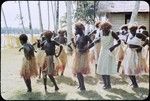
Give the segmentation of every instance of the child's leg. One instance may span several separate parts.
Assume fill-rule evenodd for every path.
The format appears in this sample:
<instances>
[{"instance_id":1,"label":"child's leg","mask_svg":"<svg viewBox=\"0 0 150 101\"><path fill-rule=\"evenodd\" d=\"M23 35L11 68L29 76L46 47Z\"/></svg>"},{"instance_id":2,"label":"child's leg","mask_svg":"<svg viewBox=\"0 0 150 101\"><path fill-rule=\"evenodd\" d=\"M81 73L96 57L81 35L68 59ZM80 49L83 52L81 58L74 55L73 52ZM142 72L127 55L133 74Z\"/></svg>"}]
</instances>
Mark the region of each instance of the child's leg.
<instances>
[{"instance_id":1,"label":"child's leg","mask_svg":"<svg viewBox=\"0 0 150 101\"><path fill-rule=\"evenodd\" d=\"M41 66L39 69L39 80L41 77Z\"/></svg>"},{"instance_id":2,"label":"child's leg","mask_svg":"<svg viewBox=\"0 0 150 101\"><path fill-rule=\"evenodd\" d=\"M121 65L121 61L119 60L118 62L117 71L118 73Z\"/></svg>"},{"instance_id":3,"label":"child's leg","mask_svg":"<svg viewBox=\"0 0 150 101\"><path fill-rule=\"evenodd\" d=\"M83 75L81 74L83 73L77 73L77 76L79 83L80 90L85 90L84 79Z\"/></svg>"},{"instance_id":4,"label":"child's leg","mask_svg":"<svg viewBox=\"0 0 150 101\"><path fill-rule=\"evenodd\" d=\"M110 88L111 88L110 75L106 75L106 82L108 90Z\"/></svg>"},{"instance_id":5,"label":"child's leg","mask_svg":"<svg viewBox=\"0 0 150 101\"><path fill-rule=\"evenodd\" d=\"M24 77L24 80L28 90L26 91L28 92L32 92L31 81L31 79L29 77L28 79Z\"/></svg>"},{"instance_id":6,"label":"child's leg","mask_svg":"<svg viewBox=\"0 0 150 101\"><path fill-rule=\"evenodd\" d=\"M56 83L55 78L51 75L49 75L49 77L53 83L55 87L55 91L59 90L59 89Z\"/></svg>"},{"instance_id":7,"label":"child's leg","mask_svg":"<svg viewBox=\"0 0 150 101\"><path fill-rule=\"evenodd\" d=\"M95 64L95 73L96 75L97 68L97 64Z\"/></svg>"},{"instance_id":8,"label":"child's leg","mask_svg":"<svg viewBox=\"0 0 150 101\"><path fill-rule=\"evenodd\" d=\"M132 83L134 88L138 88L138 83L137 85L136 77L133 75L129 75L129 77Z\"/></svg>"},{"instance_id":9,"label":"child's leg","mask_svg":"<svg viewBox=\"0 0 150 101\"><path fill-rule=\"evenodd\" d=\"M43 74L43 79L45 91L47 91L47 75L45 74Z\"/></svg>"},{"instance_id":10,"label":"child's leg","mask_svg":"<svg viewBox=\"0 0 150 101\"><path fill-rule=\"evenodd\" d=\"M106 75L102 75L103 82L104 84L103 88L105 89L107 85L106 80Z\"/></svg>"},{"instance_id":11,"label":"child's leg","mask_svg":"<svg viewBox=\"0 0 150 101\"><path fill-rule=\"evenodd\" d=\"M61 77L63 74L65 69L65 65L64 64L62 68Z\"/></svg>"}]
</instances>

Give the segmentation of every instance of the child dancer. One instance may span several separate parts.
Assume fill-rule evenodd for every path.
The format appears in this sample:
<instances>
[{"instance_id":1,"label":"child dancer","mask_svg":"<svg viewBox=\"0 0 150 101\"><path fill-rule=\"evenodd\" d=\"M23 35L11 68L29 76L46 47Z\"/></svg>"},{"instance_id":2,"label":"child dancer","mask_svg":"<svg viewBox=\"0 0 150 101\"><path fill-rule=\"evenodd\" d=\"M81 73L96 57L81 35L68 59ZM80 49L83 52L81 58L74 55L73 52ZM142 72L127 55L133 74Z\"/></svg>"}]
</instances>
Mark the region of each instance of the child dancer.
<instances>
[{"instance_id":1,"label":"child dancer","mask_svg":"<svg viewBox=\"0 0 150 101\"><path fill-rule=\"evenodd\" d=\"M101 48L98 60L97 73L98 74L102 75L103 80L104 84L103 88L105 89L109 89L111 88L110 75L116 74L117 72L117 66L116 62L115 57L112 52L113 52L113 51L121 42L116 34L117 33L114 33L111 29L112 26L110 22L102 22L101 27L102 32L101 37ZM115 46L113 42L114 42L114 39L118 40L117 41L117 43Z\"/></svg>"},{"instance_id":2,"label":"child dancer","mask_svg":"<svg viewBox=\"0 0 150 101\"><path fill-rule=\"evenodd\" d=\"M138 88L138 85L136 80L136 76L140 74L140 72L141 74L143 70L143 66L140 62L140 57L139 52L141 52L142 48L142 44L141 40L145 40L145 39L142 34L138 33L136 33L138 27L137 26L137 25L132 24L128 26L129 28L130 33L129 34L127 41L128 46L126 52L125 51L125 56L123 61L124 67L124 73L129 76L129 77L131 80L133 87L134 88Z\"/></svg>"},{"instance_id":3,"label":"child dancer","mask_svg":"<svg viewBox=\"0 0 150 101\"><path fill-rule=\"evenodd\" d=\"M84 83L84 79L83 74L88 74L90 71L89 64L88 55L89 51L87 49L89 41L90 43L91 41L91 40L89 36L85 35L84 34L85 27L84 26L82 23L79 22L75 24L75 27L76 33L75 33L77 36L74 43L74 40L71 41L73 41L73 45L76 47L75 51L75 55L73 69L73 74L78 76L77 77L77 78L79 82L79 87L81 91L84 90L86 90Z\"/></svg>"},{"instance_id":4,"label":"child dancer","mask_svg":"<svg viewBox=\"0 0 150 101\"><path fill-rule=\"evenodd\" d=\"M67 39L64 35L66 31L64 30L59 30L58 34L59 32L59 36L55 37L54 40L59 43L63 46L63 49L59 57L58 57L61 63L62 64L58 64L56 67L57 70L56 71L58 75L59 71L61 72L61 77L64 73L65 67L66 67L67 59L67 53L65 52L65 48L67 41Z\"/></svg>"},{"instance_id":5,"label":"child dancer","mask_svg":"<svg viewBox=\"0 0 150 101\"><path fill-rule=\"evenodd\" d=\"M41 74L42 70L43 66L42 68L44 61L46 55L42 46L41 47L42 41L43 43L45 39L44 38L42 34L41 35L41 39L37 39L37 43L36 41L33 45L36 45L37 47L37 52L36 57L37 63L39 74L39 80L41 78Z\"/></svg>"},{"instance_id":6,"label":"child dancer","mask_svg":"<svg viewBox=\"0 0 150 101\"><path fill-rule=\"evenodd\" d=\"M55 75L55 67L54 60L54 56L58 57L59 56L61 52L63 47L58 43L56 41L52 40L51 39L53 34L51 31L47 31L43 33L45 37L46 41L45 40L42 44L44 48L46 55L43 68L43 77L45 88L46 93L47 91L47 86L46 88L47 78L47 74L53 83L55 87L55 91L59 90L59 89L53 76ZM60 50L58 54L59 55L55 55L55 48L56 44L58 46L60 46Z\"/></svg>"},{"instance_id":7,"label":"child dancer","mask_svg":"<svg viewBox=\"0 0 150 101\"><path fill-rule=\"evenodd\" d=\"M120 67L124 57L124 52L126 48L127 44L126 46L126 42L128 35L128 26L127 25L123 25L121 28L121 33L120 31L118 36L121 41L121 45L119 47L118 53L118 57L117 58L119 59L117 68L117 72L119 72Z\"/></svg>"},{"instance_id":8,"label":"child dancer","mask_svg":"<svg viewBox=\"0 0 150 101\"><path fill-rule=\"evenodd\" d=\"M96 41L94 46L95 50L95 74L97 70L97 65L98 57L100 53L101 43L100 44L100 35L101 37L100 32L101 34L100 26L101 22L99 21L97 21L95 25L97 29L96 30L95 40L97 40L98 41ZM98 40L96 39L99 39L99 40Z\"/></svg>"},{"instance_id":9,"label":"child dancer","mask_svg":"<svg viewBox=\"0 0 150 101\"><path fill-rule=\"evenodd\" d=\"M32 92L31 81L30 77L35 76L39 75L38 74L37 68L36 61L34 54L34 47L29 43L27 43L28 38L25 34L21 34L19 37L20 43L24 46L18 50L21 51L23 48L24 52L24 56L26 57L23 57L23 62L22 66L21 73L20 73L24 80L28 90L26 91L28 92Z\"/></svg>"}]
</instances>

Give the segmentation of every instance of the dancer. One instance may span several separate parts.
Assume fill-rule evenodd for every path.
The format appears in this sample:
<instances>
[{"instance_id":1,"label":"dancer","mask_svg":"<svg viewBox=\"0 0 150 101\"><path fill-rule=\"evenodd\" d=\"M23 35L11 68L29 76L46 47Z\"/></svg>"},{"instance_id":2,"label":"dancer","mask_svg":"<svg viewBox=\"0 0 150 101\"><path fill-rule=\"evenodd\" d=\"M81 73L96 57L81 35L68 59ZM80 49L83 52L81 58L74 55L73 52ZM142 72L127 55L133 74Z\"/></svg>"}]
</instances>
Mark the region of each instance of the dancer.
<instances>
[{"instance_id":1,"label":"dancer","mask_svg":"<svg viewBox=\"0 0 150 101\"><path fill-rule=\"evenodd\" d=\"M140 63L141 59L139 55L140 51L141 53L142 47L142 42L140 41L144 40L145 40L145 39L142 34L138 33L136 33L138 26L136 24L132 24L128 26L130 32L126 43L128 44L127 51L126 49L125 56L123 61L124 69L124 74L128 75L132 83L133 87L134 88L138 88L138 84L136 80L136 76L142 73L143 71L143 65Z\"/></svg>"},{"instance_id":2,"label":"dancer","mask_svg":"<svg viewBox=\"0 0 150 101\"><path fill-rule=\"evenodd\" d=\"M121 25L121 33L120 31L118 36L121 41L121 44L118 48L118 54L116 55L118 55L117 59L120 59L118 61L117 72L119 72L120 67L124 57L124 53L126 48L127 47L126 42L128 35L128 26L127 25L123 25L122 27ZM122 70L122 72L123 72L123 71Z\"/></svg>"},{"instance_id":3,"label":"dancer","mask_svg":"<svg viewBox=\"0 0 150 101\"><path fill-rule=\"evenodd\" d=\"M110 75L116 74L117 72L117 65L114 54L113 55L113 50L118 46L119 46L121 42L116 34L117 33L115 33L111 30L112 26L110 22L106 21L104 22L102 22L101 27L102 32L101 37L101 48L98 60L97 73L98 74L102 75L103 80L104 84L103 88L105 89L109 89L111 88ZM117 44L114 45L113 41L114 41L115 38L117 40Z\"/></svg>"},{"instance_id":4,"label":"dancer","mask_svg":"<svg viewBox=\"0 0 150 101\"><path fill-rule=\"evenodd\" d=\"M59 57L57 58L59 59L61 63L56 66L56 67L57 76L59 72L61 72L61 76L63 76L67 61L67 54L65 50L67 41L67 39L64 34L66 33L66 30L60 30L58 31L59 35L60 36L55 37L54 40L62 45L63 47L62 51Z\"/></svg>"},{"instance_id":5,"label":"dancer","mask_svg":"<svg viewBox=\"0 0 150 101\"><path fill-rule=\"evenodd\" d=\"M34 55L34 51L35 51L33 46L29 43L27 43L28 38L27 35L23 34L22 33L19 37L20 43L24 46L18 50L21 51L23 49L24 51L23 64L22 63L21 73L20 73L23 78L28 90L26 91L28 92L32 92L31 79L32 76L36 77L38 74L36 60Z\"/></svg>"},{"instance_id":6,"label":"dancer","mask_svg":"<svg viewBox=\"0 0 150 101\"><path fill-rule=\"evenodd\" d=\"M43 77L45 89L46 93L47 91L47 86L46 88L47 78L47 74L53 83L55 87L55 91L59 90L58 86L57 85L54 77L52 76L56 75L55 72L55 66L54 61L55 57L54 56L58 57L59 56L61 52L63 47L58 43L56 41L52 40L51 40L53 33L54 32L48 31L47 31L43 33L45 37L46 41L41 44L43 47L45 51L46 55L43 67ZM60 50L57 56L55 53L55 48L56 44L58 46L60 46Z\"/></svg>"},{"instance_id":7,"label":"dancer","mask_svg":"<svg viewBox=\"0 0 150 101\"><path fill-rule=\"evenodd\" d=\"M92 42L89 36L85 35L84 34L85 27L84 26L82 23L79 22L75 24L75 28L76 32L75 31L76 37L74 41L72 38L73 45L76 47L75 52L75 56L73 60L74 61L73 66L73 74L78 76L77 77L77 78L79 82L79 86L78 89L79 87L81 91L86 90L84 83L84 79L83 74L87 74L90 73L89 63L88 56L89 51L87 49L89 41L90 42Z\"/></svg>"}]
</instances>

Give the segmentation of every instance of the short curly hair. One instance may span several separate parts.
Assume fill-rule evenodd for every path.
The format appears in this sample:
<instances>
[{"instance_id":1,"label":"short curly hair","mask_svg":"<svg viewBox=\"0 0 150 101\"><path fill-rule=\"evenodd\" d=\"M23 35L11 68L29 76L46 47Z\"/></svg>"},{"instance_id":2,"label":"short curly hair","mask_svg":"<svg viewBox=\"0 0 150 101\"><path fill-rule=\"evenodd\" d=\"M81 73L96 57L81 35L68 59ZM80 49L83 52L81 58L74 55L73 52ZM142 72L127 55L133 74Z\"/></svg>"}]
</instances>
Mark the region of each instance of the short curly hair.
<instances>
[{"instance_id":1,"label":"short curly hair","mask_svg":"<svg viewBox=\"0 0 150 101\"><path fill-rule=\"evenodd\" d=\"M77 29L84 30L85 28L85 27L81 22L77 22L75 25L75 29Z\"/></svg>"},{"instance_id":2,"label":"short curly hair","mask_svg":"<svg viewBox=\"0 0 150 101\"><path fill-rule=\"evenodd\" d=\"M52 36L53 34L53 32L51 31L47 31L43 32L43 35L47 38Z\"/></svg>"},{"instance_id":3,"label":"short curly hair","mask_svg":"<svg viewBox=\"0 0 150 101\"><path fill-rule=\"evenodd\" d=\"M27 42L28 38L26 34L22 34L19 36L19 40L25 43Z\"/></svg>"},{"instance_id":4,"label":"short curly hair","mask_svg":"<svg viewBox=\"0 0 150 101\"><path fill-rule=\"evenodd\" d=\"M139 29L141 28L145 30L146 30L146 26L145 25L141 25L140 24Z\"/></svg>"},{"instance_id":5,"label":"short curly hair","mask_svg":"<svg viewBox=\"0 0 150 101\"><path fill-rule=\"evenodd\" d=\"M108 29L108 30L112 28L112 24L110 22L106 21L104 22L103 23L102 21L101 26L102 31L104 29Z\"/></svg>"},{"instance_id":6,"label":"short curly hair","mask_svg":"<svg viewBox=\"0 0 150 101\"><path fill-rule=\"evenodd\" d=\"M121 30L126 29L124 30L128 30L128 26L126 24L121 26Z\"/></svg>"}]
</instances>

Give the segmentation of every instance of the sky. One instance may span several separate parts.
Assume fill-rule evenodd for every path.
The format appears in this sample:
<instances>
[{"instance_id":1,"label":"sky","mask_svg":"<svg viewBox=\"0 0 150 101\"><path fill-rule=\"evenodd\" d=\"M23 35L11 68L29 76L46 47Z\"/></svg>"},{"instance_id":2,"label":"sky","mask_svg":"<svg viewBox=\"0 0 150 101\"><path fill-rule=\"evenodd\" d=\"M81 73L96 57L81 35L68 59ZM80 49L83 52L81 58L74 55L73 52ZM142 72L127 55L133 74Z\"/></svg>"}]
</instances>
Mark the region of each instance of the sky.
<instances>
[{"instance_id":1,"label":"sky","mask_svg":"<svg viewBox=\"0 0 150 101\"><path fill-rule=\"evenodd\" d=\"M19 6L18 1L5 1L2 5L3 10L5 15L8 27L18 27L22 28L19 17L20 16L19 11L20 13L19 8ZM38 29L40 28L39 19L39 15L38 2L36 1L29 1L31 17L32 23L32 27L34 28L38 28ZM48 28L48 14L47 5L47 1L41 1L40 0L41 6L42 20L43 24L43 28L46 29ZM24 25L25 27L29 27L28 10L27 5L27 1L20 1L22 13ZM59 5L60 9L59 10L60 18L65 14L66 10L66 6L64 1L59 1ZM54 3L54 1L48 1L49 2L50 18L50 29L54 30L53 24L54 26L52 11L51 6L51 2ZM1 10L1 27L5 27L4 18Z\"/></svg>"}]
</instances>

